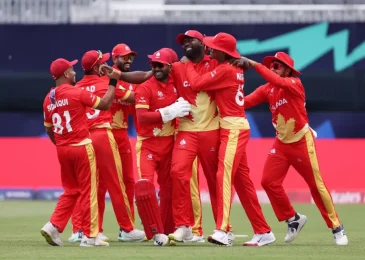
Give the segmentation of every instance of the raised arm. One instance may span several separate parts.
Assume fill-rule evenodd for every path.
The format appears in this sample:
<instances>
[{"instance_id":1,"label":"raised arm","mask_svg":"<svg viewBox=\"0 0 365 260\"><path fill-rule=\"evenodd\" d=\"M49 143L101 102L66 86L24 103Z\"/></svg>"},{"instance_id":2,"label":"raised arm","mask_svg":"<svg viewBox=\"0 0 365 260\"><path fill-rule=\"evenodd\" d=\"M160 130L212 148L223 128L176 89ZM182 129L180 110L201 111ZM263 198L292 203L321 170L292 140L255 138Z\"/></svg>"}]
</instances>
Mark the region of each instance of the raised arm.
<instances>
[{"instance_id":1,"label":"raised arm","mask_svg":"<svg viewBox=\"0 0 365 260\"><path fill-rule=\"evenodd\" d=\"M220 65L214 70L210 72L200 75L196 72L192 62L189 62L186 64L187 72L186 74L191 88L195 91L208 90L215 90L229 87L231 84L235 84L232 81L236 76L231 68L227 68L228 65Z\"/></svg>"},{"instance_id":2,"label":"raised arm","mask_svg":"<svg viewBox=\"0 0 365 260\"><path fill-rule=\"evenodd\" d=\"M244 108L247 109L254 106L258 105L262 103L267 102L266 93L265 95L264 86L266 85L263 85L256 89L255 91L248 95L244 97Z\"/></svg>"}]
</instances>

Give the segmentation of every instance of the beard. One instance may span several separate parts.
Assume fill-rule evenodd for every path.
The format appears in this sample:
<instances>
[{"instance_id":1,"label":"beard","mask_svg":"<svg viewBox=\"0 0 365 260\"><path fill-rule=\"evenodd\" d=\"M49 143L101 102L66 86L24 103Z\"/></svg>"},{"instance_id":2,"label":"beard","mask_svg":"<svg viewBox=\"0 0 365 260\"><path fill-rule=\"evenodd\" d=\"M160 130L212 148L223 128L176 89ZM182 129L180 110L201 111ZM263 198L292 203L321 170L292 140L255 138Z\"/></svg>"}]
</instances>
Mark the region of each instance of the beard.
<instances>
[{"instance_id":1,"label":"beard","mask_svg":"<svg viewBox=\"0 0 365 260\"><path fill-rule=\"evenodd\" d=\"M169 72L159 71L154 71L153 74L155 78L159 81L163 81L167 79L169 74L167 73Z\"/></svg>"},{"instance_id":2,"label":"beard","mask_svg":"<svg viewBox=\"0 0 365 260\"><path fill-rule=\"evenodd\" d=\"M186 57L190 59L194 59L202 56L203 54L204 56L204 50L199 46L194 46L196 47L191 47L189 50L183 49L183 52Z\"/></svg>"},{"instance_id":3,"label":"beard","mask_svg":"<svg viewBox=\"0 0 365 260\"><path fill-rule=\"evenodd\" d=\"M127 63L121 63L117 65L118 69L123 72L128 72L130 71L131 63L125 62ZM126 68L126 65L130 65L128 66Z\"/></svg>"}]
</instances>

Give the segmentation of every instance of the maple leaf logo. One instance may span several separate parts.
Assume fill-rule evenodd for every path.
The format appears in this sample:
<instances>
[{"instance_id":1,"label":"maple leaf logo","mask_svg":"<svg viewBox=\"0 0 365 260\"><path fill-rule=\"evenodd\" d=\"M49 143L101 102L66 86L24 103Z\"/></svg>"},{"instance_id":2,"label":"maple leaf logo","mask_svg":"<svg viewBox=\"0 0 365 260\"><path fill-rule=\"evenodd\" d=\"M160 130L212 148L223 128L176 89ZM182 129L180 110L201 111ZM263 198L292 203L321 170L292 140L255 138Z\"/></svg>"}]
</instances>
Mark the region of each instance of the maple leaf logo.
<instances>
[{"instance_id":1,"label":"maple leaf logo","mask_svg":"<svg viewBox=\"0 0 365 260\"><path fill-rule=\"evenodd\" d=\"M124 114L122 110L118 110L113 116L112 121L112 128L127 128L127 124L128 123L124 122Z\"/></svg>"},{"instance_id":2,"label":"maple leaf logo","mask_svg":"<svg viewBox=\"0 0 365 260\"><path fill-rule=\"evenodd\" d=\"M295 119L293 118L288 119L290 120L285 121L285 119L282 114L278 114L277 120L277 124L273 126L276 128L278 134L278 138L281 140L292 140L295 136L295 131L294 133L295 125Z\"/></svg>"}]
</instances>

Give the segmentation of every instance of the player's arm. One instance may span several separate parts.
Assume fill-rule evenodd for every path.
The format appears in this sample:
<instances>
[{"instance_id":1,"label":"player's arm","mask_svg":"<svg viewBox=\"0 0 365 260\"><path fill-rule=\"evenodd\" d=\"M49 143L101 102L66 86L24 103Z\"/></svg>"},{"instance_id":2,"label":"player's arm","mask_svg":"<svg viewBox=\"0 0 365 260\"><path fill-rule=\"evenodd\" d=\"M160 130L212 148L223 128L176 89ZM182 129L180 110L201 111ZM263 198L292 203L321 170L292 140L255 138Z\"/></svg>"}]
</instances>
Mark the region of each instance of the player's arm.
<instances>
[{"instance_id":1,"label":"player's arm","mask_svg":"<svg viewBox=\"0 0 365 260\"><path fill-rule=\"evenodd\" d=\"M46 128L46 132L49 138L52 142L55 146L56 144L56 142L54 137L54 133L52 127L47 127L46 125L45 130Z\"/></svg>"},{"instance_id":2,"label":"player's arm","mask_svg":"<svg viewBox=\"0 0 365 260\"><path fill-rule=\"evenodd\" d=\"M244 97L244 108L247 109L254 106L258 105L262 103L267 102L267 100L265 92L265 85L263 85L256 89L255 91L248 95Z\"/></svg>"},{"instance_id":3,"label":"player's arm","mask_svg":"<svg viewBox=\"0 0 365 260\"><path fill-rule=\"evenodd\" d=\"M136 106L135 104L137 120L141 124L163 123L161 115L158 111L151 111L149 110L150 106L151 95L149 87L149 84L143 84L137 89L135 94L136 100Z\"/></svg>"},{"instance_id":4,"label":"player's arm","mask_svg":"<svg viewBox=\"0 0 365 260\"><path fill-rule=\"evenodd\" d=\"M109 86L107 91L103 97L101 98L82 89L81 90L80 95L80 99L82 103L86 106L101 110L108 110L111 106L113 99L115 95L115 88L117 84L117 80L113 79L110 79Z\"/></svg>"},{"instance_id":5,"label":"player's arm","mask_svg":"<svg viewBox=\"0 0 365 260\"><path fill-rule=\"evenodd\" d=\"M125 90L122 86L117 86L115 92L115 96L117 99L121 99L123 101L134 104L135 102L135 93L133 91L129 90Z\"/></svg>"},{"instance_id":6,"label":"player's arm","mask_svg":"<svg viewBox=\"0 0 365 260\"><path fill-rule=\"evenodd\" d=\"M101 75L106 75L110 78L118 80L122 80L129 83L136 84L140 84L144 82L149 79L152 75L152 71L146 71L148 72L140 71L126 72L122 72L111 67L107 65L101 65L99 69Z\"/></svg>"},{"instance_id":7,"label":"player's arm","mask_svg":"<svg viewBox=\"0 0 365 260\"><path fill-rule=\"evenodd\" d=\"M191 87L194 91L209 90L215 90L229 87L233 76L233 71L229 69L224 65L219 66L214 70L210 72L200 75L195 71L194 65L190 62L186 64L187 73L186 73L188 81Z\"/></svg>"},{"instance_id":8,"label":"player's arm","mask_svg":"<svg viewBox=\"0 0 365 260\"><path fill-rule=\"evenodd\" d=\"M255 69L265 80L274 85L283 89L286 89L296 94L302 95L304 90L300 80L290 77L282 77L277 74L269 69L265 66L260 63L252 62L254 61L249 60L249 62L253 65Z\"/></svg>"}]
</instances>

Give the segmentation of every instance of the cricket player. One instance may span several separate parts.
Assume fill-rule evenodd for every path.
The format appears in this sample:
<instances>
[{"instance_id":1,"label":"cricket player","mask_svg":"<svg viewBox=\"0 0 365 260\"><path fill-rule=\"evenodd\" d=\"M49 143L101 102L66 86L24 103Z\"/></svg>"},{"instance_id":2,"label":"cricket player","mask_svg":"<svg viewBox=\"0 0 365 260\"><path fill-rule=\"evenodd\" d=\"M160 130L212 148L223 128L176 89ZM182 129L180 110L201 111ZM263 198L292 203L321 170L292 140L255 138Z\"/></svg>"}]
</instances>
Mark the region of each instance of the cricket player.
<instances>
[{"instance_id":1,"label":"cricket player","mask_svg":"<svg viewBox=\"0 0 365 260\"><path fill-rule=\"evenodd\" d=\"M83 237L80 246L88 247L95 246L109 246L109 244L101 240L97 236L99 232L98 217L98 205L97 196L98 174L96 168L95 155L87 122L85 115L87 106L99 110L108 110L111 104L115 92L116 80L109 81L109 86L102 98L79 88L74 88L76 74L73 67L77 62L77 59L71 62L61 58L52 62L50 69L51 74L55 81L56 87L52 88L45 98L43 106L44 114L44 124L48 135L52 142L56 145L58 157L61 168L61 179L64 192L60 197L49 222L41 229L41 233L45 238L48 244L55 246L62 246L63 242L59 234L62 233L70 217L79 198L81 207Z\"/></svg>"},{"instance_id":2,"label":"cricket player","mask_svg":"<svg viewBox=\"0 0 365 260\"><path fill-rule=\"evenodd\" d=\"M171 173L173 184L173 213L175 224L177 228L175 232L169 235L170 239L178 241L187 241L204 242L203 232L201 226L201 207L198 183L198 177L193 175L193 169L197 164L196 156L198 156L207 180L214 218L216 219L216 174L218 166L219 134L219 119L213 92L201 91L197 92L192 89L187 78L186 65L180 62L175 62L171 74L179 97L183 98L193 105L191 113L187 116L180 119L173 152ZM211 59L204 54L203 36L200 32L193 30L189 30L184 34L179 34L176 39L177 43L181 45L185 56L195 64L196 72L202 75L208 72L214 70L217 65L217 61ZM192 198L198 198L197 202L192 201Z\"/></svg>"},{"instance_id":3,"label":"cricket player","mask_svg":"<svg viewBox=\"0 0 365 260\"><path fill-rule=\"evenodd\" d=\"M86 114L91 136L95 150L97 165L101 187L105 185L110 195L115 215L119 224L120 230L118 239L125 242L134 241L142 241L145 236L144 232L134 228L134 220L126 192L125 183L123 179L122 166L121 158L118 150L118 146L113 135L111 126L112 118L110 111L102 111L93 109L89 109ZM84 89L98 96L102 96L106 90L108 78L99 76L99 69L100 65L105 63L110 57L109 53L103 54L99 51L91 50L84 54L82 60L82 66L85 72L84 78L75 85L78 88ZM103 217L99 218L100 239L107 240L108 238L103 235L102 223ZM122 97L125 93L122 87L118 86L115 94L116 98ZM98 200L105 200L105 189L101 189L102 194L98 195ZM99 215L104 214L104 208L99 208ZM100 203L105 206L104 202Z\"/></svg>"},{"instance_id":4,"label":"cricket player","mask_svg":"<svg viewBox=\"0 0 365 260\"><path fill-rule=\"evenodd\" d=\"M118 146L119 153L122 164L123 181L126 188L126 193L128 198L129 206L131 210L133 224L135 219L134 212L134 184L135 186L132 150L128 134L128 118L130 111L131 103L134 103L134 95L135 85L122 80L118 80L117 85L117 94L114 99L110 110L112 118L111 126L113 135ZM114 68L123 72L129 72L134 59L137 53L131 50L128 45L122 43L115 46L112 51L113 66ZM107 189L107 185L101 181L99 185L99 193L98 191L99 200L100 218L102 218L105 207L105 197ZM123 241L123 236L118 236L119 240Z\"/></svg>"},{"instance_id":5,"label":"cricket player","mask_svg":"<svg viewBox=\"0 0 365 260\"><path fill-rule=\"evenodd\" d=\"M153 237L155 241L155 245L166 245L168 240L166 234L172 233L175 228L172 215L172 183L170 174L172 153L174 144L175 122L175 118L185 116L191 111L191 105L186 101L181 99L177 102L177 95L172 78L168 76L172 68L172 57L168 51L159 50L152 55L148 55L154 76L144 83L140 85L136 91L136 111L138 124L137 131L138 134L136 146L137 160L137 167L140 179L149 181L154 184L154 174L157 173L157 182L160 187L159 193L160 203L160 214L140 207L140 194L136 192L137 207L148 238L149 240L153 234L148 234L149 229L147 223L151 220L151 216L162 218L156 222L162 222L162 227L155 231ZM155 191L153 190L152 196L155 196ZM137 182L137 186L141 182Z\"/></svg>"},{"instance_id":6,"label":"cricket player","mask_svg":"<svg viewBox=\"0 0 365 260\"><path fill-rule=\"evenodd\" d=\"M232 199L232 185L234 185L243 206L252 224L255 234L253 239L243 245L250 246L263 246L274 242L275 238L263 215L256 193L253 183L250 178L247 162L246 147L250 133L250 127L244 111L244 76L242 68L233 67L230 63L235 59L239 59L240 55L236 49L236 40L232 35L225 33L219 33L213 37L206 37L202 40L206 46L211 49L211 57L219 62L215 70L200 76L196 71L192 62L187 62L187 77L191 88L195 91L215 91L216 101L218 109L220 113L220 141L217 178L217 216L216 229L213 235L208 237L209 242L221 245L232 246L232 241L227 234L230 230L229 222Z\"/></svg>"},{"instance_id":7,"label":"cricket player","mask_svg":"<svg viewBox=\"0 0 365 260\"><path fill-rule=\"evenodd\" d=\"M307 217L295 211L290 202L288 197L283 188L283 182L290 166L294 167L307 183L310 189L312 197L328 227L332 229L335 245L348 245L348 239L338 217L330 194L322 178L316 153L314 138L314 131L310 128L305 103L305 91L302 82L298 77L301 73L294 68L294 60L284 52L279 52L272 56L265 57L262 64L248 59L249 65L255 69L268 83L261 86L245 98L245 109L265 102L269 102L269 108L272 114L272 122L276 132L276 139L270 151L264 167L262 181L261 183L269 198L274 211L279 221L286 221L288 230L284 241L288 243L293 242L307 221Z\"/></svg>"}]
</instances>

